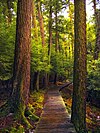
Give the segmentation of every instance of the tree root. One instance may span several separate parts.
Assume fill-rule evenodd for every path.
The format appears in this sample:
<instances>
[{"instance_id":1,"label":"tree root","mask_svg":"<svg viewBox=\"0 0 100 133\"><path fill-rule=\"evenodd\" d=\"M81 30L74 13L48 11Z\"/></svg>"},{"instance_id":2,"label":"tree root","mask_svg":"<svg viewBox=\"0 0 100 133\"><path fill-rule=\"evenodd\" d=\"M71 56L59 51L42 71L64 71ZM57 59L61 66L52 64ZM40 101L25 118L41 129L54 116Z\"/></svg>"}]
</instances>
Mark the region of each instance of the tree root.
<instances>
[{"instance_id":1,"label":"tree root","mask_svg":"<svg viewBox=\"0 0 100 133\"><path fill-rule=\"evenodd\" d=\"M23 123L27 128L28 129L32 128L33 127L29 122L25 116L26 115L22 115L21 118L22 125Z\"/></svg>"},{"instance_id":2,"label":"tree root","mask_svg":"<svg viewBox=\"0 0 100 133\"><path fill-rule=\"evenodd\" d=\"M5 104L0 107L0 117L5 117L11 113L13 113L13 117L14 119L19 121L24 125L26 125L24 126L28 129L32 128L32 126L29 122L28 119L33 120L31 121L35 121L34 122L39 120L39 117L34 114L31 110L30 108L26 108L24 105L23 108L20 108L20 105L19 108L16 108L12 107L12 105L8 100Z\"/></svg>"},{"instance_id":3,"label":"tree root","mask_svg":"<svg viewBox=\"0 0 100 133\"><path fill-rule=\"evenodd\" d=\"M34 121L38 121L39 119L39 117L32 113L32 112L30 109L26 109L25 112L25 116L26 116L30 119Z\"/></svg>"}]
</instances>

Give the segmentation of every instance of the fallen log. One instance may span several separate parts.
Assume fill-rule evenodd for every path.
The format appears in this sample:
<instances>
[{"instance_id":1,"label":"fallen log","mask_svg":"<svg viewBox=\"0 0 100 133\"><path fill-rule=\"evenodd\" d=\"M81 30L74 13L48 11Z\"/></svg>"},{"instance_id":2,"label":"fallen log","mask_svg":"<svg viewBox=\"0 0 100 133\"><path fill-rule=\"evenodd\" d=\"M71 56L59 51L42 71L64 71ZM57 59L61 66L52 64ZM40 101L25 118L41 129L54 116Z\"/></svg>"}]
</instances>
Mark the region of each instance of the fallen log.
<instances>
[{"instance_id":1,"label":"fallen log","mask_svg":"<svg viewBox=\"0 0 100 133\"><path fill-rule=\"evenodd\" d=\"M72 84L74 83L70 82L68 83L67 83L61 86L59 90L60 91L66 87L67 87Z\"/></svg>"}]
</instances>

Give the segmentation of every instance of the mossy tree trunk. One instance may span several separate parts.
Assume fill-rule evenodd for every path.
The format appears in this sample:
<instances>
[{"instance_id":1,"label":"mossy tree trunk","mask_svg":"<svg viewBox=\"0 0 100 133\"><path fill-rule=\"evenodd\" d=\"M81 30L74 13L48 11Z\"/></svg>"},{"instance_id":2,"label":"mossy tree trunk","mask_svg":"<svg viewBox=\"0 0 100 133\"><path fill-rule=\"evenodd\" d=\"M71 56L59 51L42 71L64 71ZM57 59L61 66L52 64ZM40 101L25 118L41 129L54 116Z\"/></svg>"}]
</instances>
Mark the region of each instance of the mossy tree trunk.
<instances>
[{"instance_id":1,"label":"mossy tree trunk","mask_svg":"<svg viewBox=\"0 0 100 133\"><path fill-rule=\"evenodd\" d=\"M60 51L58 51L59 49L59 44L58 46L59 39L58 35L59 37L58 33L58 1L56 0L55 11L55 51L56 53ZM55 72L54 77L54 84L58 83L57 82L57 78L58 76L57 72ZM59 63L55 64L58 65L58 64ZM57 67L57 66L56 65L56 67Z\"/></svg>"},{"instance_id":2,"label":"mossy tree trunk","mask_svg":"<svg viewBox=\"0 0 100 133\"><path fill-rule=\"evenodd\" d=\"M45 53L44 49L45 45L45 35L44 26L43 17L41 9L41 4L40 0L38 0L37 3L38 16L40 29L41 36L42 44L43 52ZM48 83L47 78L48 80L47 76L47 72L44 72L44 79L45 81L43 86L45 87L43 88L47 88ZM43 60L44 60L44 59L43 58ZM46 83L47 83L47 84L46 85Z\"/></svg>"},{"instance_id":3,"label":"mossy tree trunk","mask_svg":"<svg viewBox=\"0 0 100 133\"><path fill-rule=\"evenodd\" d=\"M49 3L50 4L49 9L49 21L48 25L49 29L49 37L48 48L48 52L49 62L49 66L50 64L51 58L51 54L52 40L52 20L53 22L52 17L52 0L50 0ZM49 73L48 75L48 83L49 81Z\"/></svg>"},{"instance_id":4,"label":"mossy tree trunk","mask_svg":"<svg viewBox=\"0 0 100 133\"><path fill-rule=\"evenodd\" d=\"M52 39L52 5L51 0L50 0L49 4L50 2L49 13L49 42L48 49L49 61L49 65L50 63L51 51Z\"/></svg>"},{"instance_id":5,"label":"mossy tree trunk","mask_svg":"<svg viewBox=\"0 0 100 133\"><path fill-rule=\"evenodd\" d=\"M38 70L37 72L33 72L35 73L31 75L31 85L30 83L31 86L30 87L31 93L35 91L34 90L38 91L39 89L39 76L40 74Z\"/></svg>"},{"instance_id":6,"label":"mossy tree trunk","mask_svg":"<svg viewBox=\"0 0 100 133\"><path fill-rule=\"evenodd\" d=\"M37 43L38 41L39 38L38 37L38 30L36 16L36 9L34 0L32 0L32 26L34 29L34 38Z\"/></svg>"},{"instance_id":7,"label":"mossy tree trunk","mask_svg":"<svg viewBox=\"0 0 100 133\"><path fill-rule=\"evenodd\" d=\"M73 58L74 48L73 49L74 45L73 47L74 41L73 35L74 36L73 30L74 32L73 26L72 26L71 27L70 32L71 30L71 35L70 34L69 37L70 39L70 35L71 36L69 49L69 59L72 59ZM70 0L69 1L69 16L71 25L72 25L74 24L73 23L73 14L72 7L70 6L72 6L70 2Z\"/></svg>"},{"instance_id":8,"label":"mossy tree trunk","mask_svg":"<svg viewBox=\"0 0 100 133\"><path fill-rule=\"evenodd\" d=\"M35 73L31 75L31 82L30 86L31 84L30 89L31 94L32 93L36 90L37 91L39 91L39 85L40 87L39 83L40 85L39 81L40 77L40 72L38 70L37 72L33 72Z\"/></svg>"},{"instance_id":9,"label":"mossy tree trunk","mask_svg":"<svg viewBox=\"0 0 100 133\"><path fill-rule=\"evenodd\" d=\"M40 0L39 0L37 4L38 16L40 28L41 37L42 43L43 48L45 45L45 41L44 28L43 18L40 6L42 6L40 4Z\"/></svg>"},{"instance_id":10,"label":"mossy tree trunk","mask_svg":"<svg viewBox=\"0 0 100 133\"><path fill-rule=\"evenodd\" d=\"M75 10L74 27L75 36L74 47L74 67L73 84L73 94L72 109L72 113L71 120L73 123L78 133L84 133L88 132L86 130L86 71L87 73L86 64L86 13L85 0L76 0L74 1L75 6Z\"/></svg>"},{"instance_id":11,"label":"mossy tree trunk","mask_svg":"<svg viewBox=\"0 0 100 133\"><path fill-rule=\"evenodd\" d=\"M56 0L56 4L55 7L56 5L55 10L55 51L58 52L58 46L59 48L58 43L58 39L59 41L58 36L58 8L57 10L58 6L58 1Z\"/></svg>"},{"instance_id":12,"label":"mossy tree trunk","mask_svg":"<svg viewBox=\"0 0 100 133\"><path fill-rule=\"evenodd\" d=\"M36 45L39 45L39 42L38 39L39 41L38 30L36 17L36 9L35 2L36 1L32 0L32 26L34 30L34 35L33 35L35 42ZM31 85L32 85L31 90L32 93L34 90L38 91L39 89L39 74L40 76L39 71L35 71L37 72L34 72L34 76L32 76L32 80Z\"/></svg>"},{"instance_id":13,"label":"mossy tree trunk","mask_svg":"<svg viewBox=\"0 0 100 133\"><path fill-rule=\"evenodd\" d=\"M14 63L13 78L13 90L12 95L9 101L11 108L10 112L11 111L12 111L16 114L18 118L22 118L28 124L27 120L25 120L25 116L24 115L25 111L28 106L28 100L30 84L30 53L31 35L31 9L32 1L30 0L18 0L17 11L17 17L16 34L15 51Z\"/></svg>"},{"instance_id":14,"label":"mossy tree trunk","mask_svg":"<svg viewBox=\"0 0 100 133\"><path fill-rule=\"evenodd\" d=\"M57 73L55 73L54 78L54 84L57 84L57 75L58 77Z\"/></svg>"}]
</instances>

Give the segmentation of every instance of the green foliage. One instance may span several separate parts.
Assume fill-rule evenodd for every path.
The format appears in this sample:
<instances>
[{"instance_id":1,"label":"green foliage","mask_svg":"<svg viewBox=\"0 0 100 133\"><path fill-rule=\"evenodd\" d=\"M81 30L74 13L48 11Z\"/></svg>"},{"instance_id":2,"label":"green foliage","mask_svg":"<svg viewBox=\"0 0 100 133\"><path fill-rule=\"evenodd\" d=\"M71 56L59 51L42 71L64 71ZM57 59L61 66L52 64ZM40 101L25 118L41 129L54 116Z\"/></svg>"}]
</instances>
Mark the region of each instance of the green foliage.
<instances>
[{"instance_id":1,"label":"green foliage","mask_svg":"<svg viewBox=\"0 0 100 133\"><path fill-rule=\"evenodd\" d=\"M47 1L41 1L42 6L40 7L45 9L44 11L42 8L43 12L45 36L46 43L44 48L42 47L42 43L39 29L40 29L38 20L37 23L38 27L37 28L39 32L38 33L39 36L36 42L36 38L34 38L34 34L35 30L33 28L32 31L32 37L31 56L31 71L33 72L37 72L37 71L41 72L45 72L50 73L51 71L55 71L60 75L64 75L64 76L68 75L68 69L71 68L70 70L72 71L72 64L70 60L65 57L65 53L57 53L57 55L54 51L52 54L51 64L49 63L48 48L48 36L49 34L47 28L48 30L48 26L49 16L48 18L49 12L49 6L51 2ZM17 6L16 1L12 3L12 21L10 25L7 22L7 11L6 9L6 13L3 13L4 8L7 9L6 1L2 2L4 3L0 2L0 4L2 8L0 8L0 68L1 66L0 73L0 79L7 79L11 77L12 75L13 67L14 51L15 43L15 39L16 21L15 23L16 16L16 12ZM70 23L70 19L66 20L61 13L63 7L64 11L65 9L68 1L52 1L52 5L53 13L55 13L56 7L56 3L58 4L57 8L58 16L58 20L59 38L60 47L62 47L62 43L65 41L66 45L67 45L66 41L71 40L71 39L64 39L67 38L64 33L68 34L70 38L72 38L73 37L72 32L70 29L72 27L72 23ZM55 39L55 22L53 21L53 27L52 29L53 33L53 39ZM71 7L71 11L73 8L73 4ZM67 54L68 52L69 46L67 49Z\"/></svg>"},{"instance_id":2,"label":"green foliage","mask_svg":"<svg viewBox=\"0 0 100 133\"><path fill-rule=\"evenodd\" d=\"M54 73L52 74L57 73L58 75L59 76L72 79L73 69L73 45L74 41L73 24L73 15L74 10L73 5L74 4L70 3L70 11L68 11L69 15L66 19L63 15L62 12L64 12L67 7L65 6L67 5L69 0L57 0L51 1L45 0L41 0L41 5L44 21L45 39L45 43L46 41L45 47L42 47L42 43L40 34L40 30L38 34L39 35L38 39L34 38L34 34L35 30L32 29L32 34L33 34L32 38L31 55L31 71L33 72L37 72L37 71L41 72ZM7 79L11 77L12 76L14 56L15 39L16 21L15 22L16 16L16 11L17 7L16 0L13 2L12 13L12 20L11 24L8 24L7 15L7 6L6 4L7 0L4 0L0 1L0 53L0 79ZM95 43L96 35L94 19L92 19L87 25L87 59L88 85L88 89L96 90L100 90L100 56L98 60L94 60L93 58ZM34 99L34 103L30 104L29 105L29 110L26 114L30 120L37 120L40 118L35 115L36 109L41 110L42 110L43 106L43 101L44 95L41 94L41 92L34 92L34 95L29 96ZM52 18L53 16L52 23L52 40L51 57L50 62L49 64L48 48L49 32L48 28L49 20L49 15L50 5L52 5ZM57 9L57 21L59 41L59 49L57 53L55 50L55 33L56 29L55 22L55 12ZM10 132L10 133L21 133L25 132L24 128L21 124L17 126L19 127L11 127ZM40 29L38 20L37 22L37 27L38 31ZM9 132L7 129L3 131L5 132ZM26 119L27 120L25 117L24 123Z\"/></svg>"},{"instance_id":3,"label":"green foliage","mask_svg":"<svg viewBox=\"0 0 100 133\"><path fill-rule=\"evenodd\" d=\"M51 63L52 67L51 71L52 71L58 74L59 75L65 76L67 79L69 75L68 74L69 69L70 70L70 74L71 74L73 70L72 71L73 67L73 59L68 59L65 54L64 54L60 52L57 52L56 54L55 50L52 50L51 59Z\"/></svg>"},{"instance_id":4,"label":"green foliage","mask_svg":"<svg viewBox=\"0 0 100 133\"><path fill-rule=\"evenodd\" d=\"M15 15L13 15L11 24L8 24L7 19L6 12L4 15L3 12L4 8L6 8L5 4L3 2L3 4L0 2L2 8L0 8L0 68L1 66L0 73L0 79L7 79L11 77L12 75L13 64L14 54L15 37L16 24L15 19ZM14 5L13 7L15 7Z\"/></svg>"},{"instance_id":5,"label":"green foliage","mask_svg":"<svg viewBox=\"0 0 100 133\"><path fill-rule=\"evenodd\" d=\"M92 57L94 53L95 42L96 38L96 33L95 24L93 23L87 23L87 46L88 54L92 55L90 56Z\"/></svg>"},{"instance_id":6,"label":"green foliage","mask_svg":"<svg viewBox=\"0 0 100 133\"><path fill-rule=\"evenodd\" d=\"M74 8L73 3L70 3L70 9L69 11L67 7L68 1L52 1L52 3L49 1L45 1L41 1L42 6L41 6L43 13L44 23L45 35L46 43L44 48L42 47L42 43L40 35L40 31L38 34L39 34L38 40L37 42L35 37L34 39L34 30L32 30L33 37L32 37L31 58L31 68L32 72L38 72L36 71L43 72L49 72L47 73L55 72L59 75L65 76L67 79L70 75L72 78L73 66L73 53L72 49L73 41L73 10ZM16 17L16 12L17 6L16 2L17 1L13 2L12 11L12 22L9 26L6 19L7 15L7 9L4 14L4 11L3 13L4 8L7 8L6 3L6 1L1 1L0 4L2 8L0 8L0 69L0 79L7 79L11 77L12 76L13 66L14 53L15 37L15 33L16 25L15 21ZM95 30L95 26L94 19L92 19L88 22L87 27L87 40L88 56L88 60L87 62L89 85L88 88L94 89L98 89L100 88L99 83L99 76L100 78L99 71L99 60L94 62L92 57L93 57L94 52L95 40L96 36L95 35L96 31ZM55 13L56 8L56 4L57 2L58 22L59 43L61 49L60 52L56 53L55 50L55 23L54 18L55 20L55 15L52 17L54 17L52 21L53 26L52 29L52 34L53 40L51 56L51 64L49 64L48 49L48 36L49 34L47 28L48 30L49 13L49 9L50 3L52 6L52 11L54 15ZM68 18L64 18L62 11L65 11L66 7L68 12L69 13ZM39 23L37 20L37 25L38 25L37 29L39 30Z\"/></svg>"},{"instance_id":7,"label":"green foliage","mask_svg":"<svg viewBox=\"0 0 100 133\"><path fill-rule=\"evenodd\" d=\"M0 71L0 75L2 75L0 78L3 79L1 78L11 77L12 73L12 68L14 55L14 51L15 37L15 25L13 25L9 27L5 26L7 27L2 27L2 29L0 31L0 54L1 52L0 59L0 63L2 67L2 70L4 71Z\"/></svg>"},{"instance_id":8,"label":"green foliage","mask_svg":"<svg viewBox=\"0 0 100 133\"><path fill-rule=\"evenodd\" d=\"M21 124L16 128L12 127L10 131L10 133L16 133L14 132L19 133L24 133L25 132L24 128Z\"/></svg>"},{"instance_id":9,"label":"green foliage","mask_svg":"<svg viewBox=\"0 0 100 133\"><path fill-rule=\"evenodd\" d=\"M29 119L33 120L34 121L38 121L39 119L39 117L34 114L30 109L30 107L25 113L25 114L28 118Z\"/></svg>"},{"instance_id":10,"label":"green foliage","mask_svg":"<svg viewBox=\"0 0 100 133\"><path fill-rule=\"evenodd\" d=\"M40 37L37 42L33 39L32 42L31 59L31 69L33 72L37 72L37 71L41 72L42 71L49 72L51 67L51 65L49 65L49 61L48 60L49 58L47 53L48 53L47 49L48 50L46 45L43 49Z\"/></svg>"},{"instance_id":11,"label":"green foliage","mask_svg":"<svg viewBox=\"0 0 100 133\"><path fill-rule=\"evenodd\" d=\"M38 92L36 91L35 90L33 94L31 94L30 98L31 96L33 100L34 99L35 102L32 106L36 108L33 109L38 108L42 109L43 107L42 103L44 99L44 92L39 90ZM34 104L35 104L35 105L34 106ZM35 106L36 106L37 107L35 107Z\"/></svg>"},{"instance_id":12,"label":"green foliage","mask_svg":"<svg viewBox=\"0 0 100 133\"><path fill-rule=\"evenodd\" d=\"M100 90L100 58L97 60L93 60L93 59L89 61L88 62L87 69L88 67L88 89L99 90Z\"/></svg>"},{"instance_id":13,"label":"green foliage","mask_svg":"<svg viewBox=\"0 0 100 133\"><path fill-rule=\"evenodd\" d=\"M93 58L94 54L95 43L96 41L96 37L95 24L93 23L88 23L87 26L87 54L88 52L87 57L87 66L88 78L88 82L87 86L88 84L88 89L96 90L100 90L100 82L99 84L100 78L100 56L98 60L94 60ZM95 21L93 20L92 20L93 22Z\"/></svg>"},{"instance_id":14,"label":"green foliage","mask_svg":"<svg viewBox=\"0 0 100 133\"><path fill-rule=\"evenodd\" d=\"M13 126L15 127L10 127L2 130L2 133L24 133L25 131L23 125L19 124L17 125L15 126L17 127Z\"/></svg>"}]
</instances>

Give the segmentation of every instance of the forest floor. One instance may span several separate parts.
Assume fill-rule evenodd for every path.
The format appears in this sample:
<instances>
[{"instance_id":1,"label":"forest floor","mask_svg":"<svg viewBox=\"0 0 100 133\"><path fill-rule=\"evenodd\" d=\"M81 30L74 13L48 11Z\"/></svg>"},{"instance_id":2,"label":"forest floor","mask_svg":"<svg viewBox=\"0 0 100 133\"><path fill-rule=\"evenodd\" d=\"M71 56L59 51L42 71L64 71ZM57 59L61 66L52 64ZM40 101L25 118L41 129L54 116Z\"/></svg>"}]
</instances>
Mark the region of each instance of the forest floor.
<instances>
[{"instance_id":1,"label":"forest floor","mask_svg":"<svg viewBox=\"0 0 100 133\"><path fill-rule=\"evenodd\" d=\"M25 133L23 132L28 133L34 133L35 130L38 122L39 121L31 120L28 118L27 118L30 123L32 124L33 128L29 130L27 130L25 126L19 121L17 121L13 118L13 114L10 113L8 116L1 118L0 119L0 133ZM99 133L100 131L100 109L90 105L87 102L87 115L86 113L87 128L89 132L87 133ZM30 95L29 102L30 109L31 108L33 108L33 113L39 117L40 117L43 107L45 100L44 102L44 97L46 97L46 95L45 90L41 90L37 92L34 92L34 93ZM66 88L66 87L61 90L61 94L65 103L67 109L69 113L69 115L71 114L71 110L72 98L71 99L73 88L72 84L70 85ZM4 93L0 91L0 106L2 106L6 101L8 97L7 92L4 92ZM64 83L58 82L57 87L58 85L58 87L62 85Z\"/></svg>"},{"instance_id":2,"label":"forest floor","mask_svg":"<svg viewBox=\"0 0 100 133\"><path fill-rule=\"evenodd\" d=\"M86 110L86 121L87 125L88 133L100 133L100 108L98 108L89 104L90 103L87 103ZM66 86L63 90L62 88L61 94L65 103L66 107L69 111L70 116L71 115L71 111L72 101L73 85L72 84L70 85L66 88Z\"/></svg>"},{"instance_id":3,"label":"forest floor","mask_svg":"<svg viewBox=\"0 0 100 133\"><path fill-rule=\"evenodd\" d=\"M29 117L26 117L29 122L33 127L31 129L27 129L27 127L19 120L16 121L15 118L14 118L12 113L9 114L5 117L0 118L0 133L34 133L34 131L38 122L38 121L34 119L30 119ZM40 117L44 103L43 104L44 98L44 96L45 90L40 90L37 92L38 91L33 91L35 92L31 94L29 98L29 108L32 110L33 114L39 117ZM7 101L8 97L7 92L0 92L1 97L0 98L0 106L1 106Z\"/></svg>"}]
</instances>

